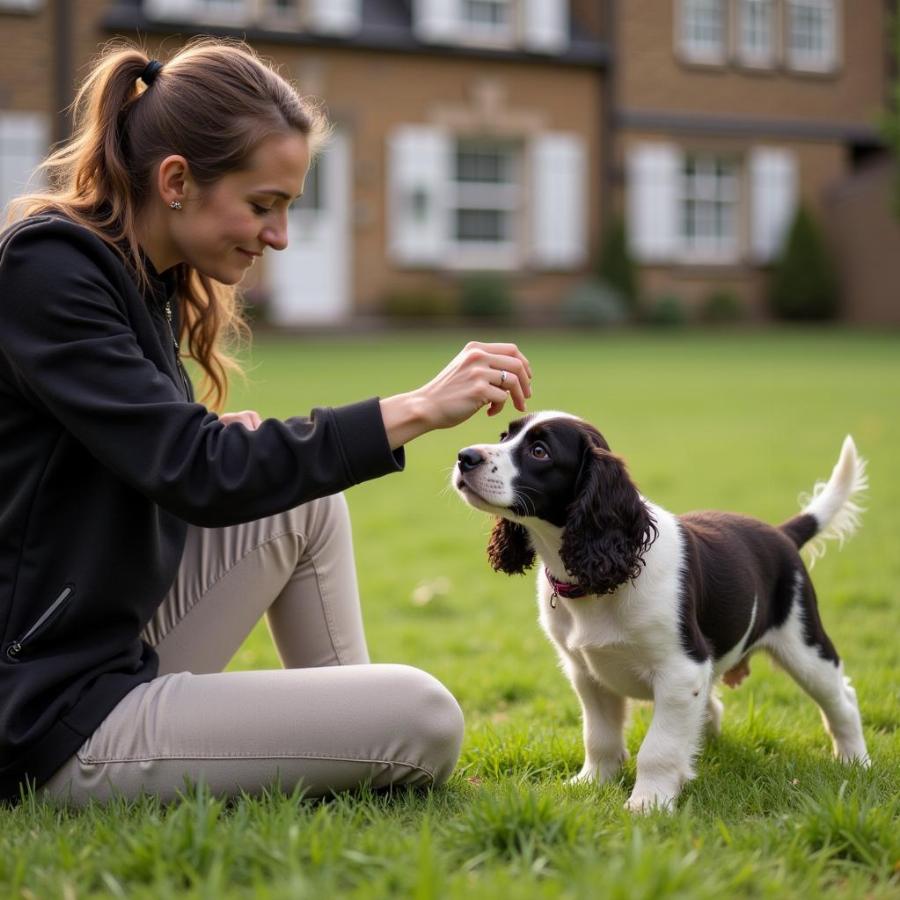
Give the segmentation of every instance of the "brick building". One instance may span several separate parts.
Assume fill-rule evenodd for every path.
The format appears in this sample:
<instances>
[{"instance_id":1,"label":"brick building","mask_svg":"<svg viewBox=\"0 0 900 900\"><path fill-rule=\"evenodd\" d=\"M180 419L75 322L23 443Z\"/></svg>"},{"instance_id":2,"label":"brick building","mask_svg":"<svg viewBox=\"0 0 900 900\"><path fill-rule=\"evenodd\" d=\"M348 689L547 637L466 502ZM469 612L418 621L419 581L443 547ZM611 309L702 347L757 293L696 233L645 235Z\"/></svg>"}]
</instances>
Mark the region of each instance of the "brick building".
<instances>
[{"instance_id":1,"label":"brick building","mask_svg":"<svg viewBox=\"0 0 900 900\"><path fill-rule=\"evenodd\" d=\"M290 247L270 258L261 274L274 318L284 323L325 322L377 311L391 293L451 290L464 272L490 270L506 275L520 310L537 318L551 308L588 272L606 224L623 212L647 296L674 293L691 306L721 287L739 296L753 315L762 315L768 270L796 204L801 199L824 219L827 199L880 148L875 124L888 90L885 0L635 0L69 0L0 0L0 29L6 53L0 59L0 204L19 191L32 166L69 127L63 111L86 64L103 40L138 34L162 57L188 35L207 33L244 37L300 84L302 91L324 98L336 135L309 175L306 194L291 215ZM855 320L887 321L896 311L870 302ZM869 193L854 213L865 223Z\"/></svg>"}]
</instances>

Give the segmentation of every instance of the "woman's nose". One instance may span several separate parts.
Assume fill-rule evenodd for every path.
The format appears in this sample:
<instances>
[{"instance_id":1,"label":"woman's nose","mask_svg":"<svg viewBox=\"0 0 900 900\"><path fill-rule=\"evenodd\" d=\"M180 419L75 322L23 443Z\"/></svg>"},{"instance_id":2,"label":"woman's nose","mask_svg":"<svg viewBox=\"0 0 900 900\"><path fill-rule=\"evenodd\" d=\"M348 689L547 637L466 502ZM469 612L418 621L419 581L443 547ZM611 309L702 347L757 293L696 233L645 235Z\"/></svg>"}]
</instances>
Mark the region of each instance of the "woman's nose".
<instances>
[{"instance_id":1,"label":"woman's nose","mask_svg":"<svg viewBox=\"0 0 900 900\"><path fill-rule=\"evenodd\" d=\"M287 220L286 216L277 223L277 225L268 225L263 231L261 237L265 244L275 250L283 250L288 246L287 225Z\"/></svg>"}]
</instances>

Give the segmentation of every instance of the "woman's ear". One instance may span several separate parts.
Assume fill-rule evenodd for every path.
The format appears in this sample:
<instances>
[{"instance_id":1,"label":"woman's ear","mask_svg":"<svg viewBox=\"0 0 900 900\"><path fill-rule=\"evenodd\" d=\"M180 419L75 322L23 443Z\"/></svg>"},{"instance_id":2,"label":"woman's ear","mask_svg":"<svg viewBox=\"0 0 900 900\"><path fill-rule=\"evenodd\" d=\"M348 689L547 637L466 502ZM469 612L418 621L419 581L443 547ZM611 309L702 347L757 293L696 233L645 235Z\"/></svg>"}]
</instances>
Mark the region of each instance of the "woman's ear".
<instances>
[{"instance_id":1,"label":"woman's ear","mask_svg":"<svg viewBox=\"0 0 900 900\"><path fill-rule=\"evenodd\" d=\"M656 524L627 472L624 462L604 448L589 445L578 486L576 499L570 507L562 538L560 556L567 570L581 587L590 593L609 594L622 584L637 578L644 563L644 555L658 535Z\"/></svg>"},{"instance_id":2,"label":"woman's ear","mask_svg":"<svg viewBox=\"0 0 900 900\"><path fill-rule=\"evenodd\" d=\"M522 574L534 564L535 552L531 545L527 530L521 525L502 518L498 518L491 534L487 549L488 556L493 569L508 574Z\"/></svg>"}]
</instances>

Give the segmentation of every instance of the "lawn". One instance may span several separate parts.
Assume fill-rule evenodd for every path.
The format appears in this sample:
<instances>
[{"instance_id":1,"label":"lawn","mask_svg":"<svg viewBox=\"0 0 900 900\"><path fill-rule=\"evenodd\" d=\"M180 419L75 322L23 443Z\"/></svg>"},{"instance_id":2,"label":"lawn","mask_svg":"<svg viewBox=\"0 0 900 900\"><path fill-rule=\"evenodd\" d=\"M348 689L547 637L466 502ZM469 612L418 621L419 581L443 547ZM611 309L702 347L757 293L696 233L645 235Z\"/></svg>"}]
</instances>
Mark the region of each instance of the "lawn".
<instances>
[{"instance_id":1,"label":"lawn","mask_svg":"<svg viewBox=\"0 0 900 900\"><path fill-rule=\"evenodd\" d=\"M633 758L619 778L602 787L567 788L564 782L582 763L578 705L535 621L533 579L494 575L484 554L489 518L464 507L447 486L457 449L494 438L508 417L477 417L459 428L428 435L409 446L406 471L349 491L370 654L375 662L405 662L432 671L458 697L467 718L467 733L458 770L446 788L431 793L351 796L321 803L275 795L223 804L200 791L165 809L150 800L69 814L36 801L0 813L0 896L17 897L459 897L897 897L900 893L900 414L900 335L800 331L775 333L519 334L535 374L533 409L566 409L592 420L625 459L642 493L675 512L716 506L779 522L796 511L798 495L829 475L846 433L852 433L868 462L871 487L862 531L840 551L835 544L813 570L824 621L857 688L873 766L868 772L834 763L816 708L783 673L756 657L752 676L736 691L726 691L723 734L705 748L676 812L635 819L621 808L635 777ZM257 339L246 386L236 385L229 407L279 416L410 388L428 379L467 339L463 334L407 333L402 335ZM274 667L278 660L261 624L235 658L233 668ZM633 756L649 724L651 707L636 705L627 733Z\"/></svg>"}]
</instances>

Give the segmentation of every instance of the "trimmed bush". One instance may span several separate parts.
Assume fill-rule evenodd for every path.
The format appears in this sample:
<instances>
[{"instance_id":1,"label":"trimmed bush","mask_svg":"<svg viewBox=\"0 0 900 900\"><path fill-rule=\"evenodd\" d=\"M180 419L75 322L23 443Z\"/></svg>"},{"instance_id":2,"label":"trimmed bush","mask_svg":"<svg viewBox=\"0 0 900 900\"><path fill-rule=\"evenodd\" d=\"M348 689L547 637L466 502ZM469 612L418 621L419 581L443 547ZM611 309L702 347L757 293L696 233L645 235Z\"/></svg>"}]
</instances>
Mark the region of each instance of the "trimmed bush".
<instances>
[{"instance_id":1,"label":"trimmed bush","mask_svg":"<svg viewBox=\"0 0 900 900\"><path fill-rule=\"evenodd\" d=\"M628 245L626 224L619 216L608 228L603 239L597 271L600 280L616 290L632 310L636 309L639 295L639 286L638 271L630 252Z\"/></svg>"},{"instance_id":2,"label":"trimmed bush","mask_svg":"<svg viewBox=\"0 0 900 900\"><path fill-rule=\"evenodd\" d=\"M770 297L771 311L778 318L788 320L821 320L833 318L838 313L839 297L838 282L820 228L807 210L800 206L789 231L784 248L773 272Z\"/></svg>"},{"instance_id":3,"label":"trimmed bush","mask_svg":"<svg viewBox=\"0 0 900 900\"><path fill-rule=\"evenodd\" d=\"M745 316L744 306L740 298L735 292L728 290L719 290L713 292L706 297L699 308L699 316L701 321L711 324L733 323L742 320Z\"/></svg>"},{"instance_id":4,"label":"trimmed bush","mask_svg":"<svg viewBox=\"0 0 900 900\"><path fill-rule=\"evenodd\" d=\"M460 311L463 316L475 318L490 318L502 320L511 318L513 311L513 301L508 279L499 273L489 272L475 272L463 276L460 283Z\"/></svg>"},{"instance_id":5,"label":"trimmed bush","mask_svg":"<svg viewBox=\"0 0 900 900\"><path fill-rule=\"evenodd\" d=\"M686 323L687 319L683 303L680 297L672 294L668 294L659 297L652 301L645 311L643 317L644 321L650 325L664 327L673 327L680 326Z\"/></svg>"},{"instance_id":6,"label":"trimmed bush","mask_svg":"<svg viewBox=\"0 0 900 900\"><path fill-rule=\"evenodd\" d=\"M565 324L603 327L624 324L630 317L629 306L619 291L604 281L597 279L587 279L574 287L565 297L560 308L560 317Z\"/></svg>"}]
</instances>

